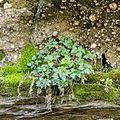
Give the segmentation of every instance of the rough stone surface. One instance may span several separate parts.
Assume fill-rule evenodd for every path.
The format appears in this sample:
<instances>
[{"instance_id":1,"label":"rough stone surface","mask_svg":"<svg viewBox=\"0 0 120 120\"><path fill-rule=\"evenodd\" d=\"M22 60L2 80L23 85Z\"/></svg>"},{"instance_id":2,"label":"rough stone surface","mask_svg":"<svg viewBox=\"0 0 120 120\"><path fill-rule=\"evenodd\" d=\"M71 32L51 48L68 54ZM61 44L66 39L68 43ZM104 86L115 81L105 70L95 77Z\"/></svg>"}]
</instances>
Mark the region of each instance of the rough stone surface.
<instances>
[{"instance_id":1,"label":"rough stone surface","mask_svg":"<svg viewBox=\"0 0 120 120\"><path fill-rule=\"evenodd\" d=\"M17 61L16 53L19 57L19 53L23 48L26 42L30 40L30 34L32 27L32 23L34 14L30 11L29 11L26 9L25 8L21 9L15 9L13 8L8 10L4 10L6 11L2 10L0 12L0 49L4 51L6 56L8 55L12 56L13 60L13 61Z\"/></svg>"},{"instance_id":2,"label":"rough stone surface","mask_svg":"<svg viewBox=\"0 0 120 120\"><path fill-rule=\"evenodd\" d=\"M55 34L55 36L59 37L63 35L70 37L76 37L81 44L92 49L101 55L101 54L105 52L106 58L113 66L120 66L120 53L119 49L120 43L120 0L115 0L111 1L107 0L101 1L103 0L69 0L71 1L65 0L42 0L35 2L37 0L9 0L8 4L12 5L12 8L3 10L5 2L1 0L0 7L0 30L1 28L0 35L0 49L4 50L6 54L11 55L15 54L19 51L24 47L26 41L30 40L39 46L47 37L54 36L54 31L59 31L59 34ZM94 43L97 45L92 45Z\"/></svg>"},{"instance_id":3,"label":"rough stone surface","mask_svg":"<svg viewBox=\"0 0 120 120\"><path fill-rule=\"evenodd\" d=\"M93 50L100 53L100 55L105 52L106 58L112 66L120 66L120 53L118 49L120 45L120 27L119 23L120 19L120 10L119 8L120 4L119 0L114 0L114 2L111 2L108 0L103 1L99 0L95 1L89 0L87 2L84 0L79 0L81 1L76 0L66 1L62 0L62 2L58 1L56 2L53 0L53 2L51 2L51 6L47 5L43 8L39 8L39 11L42 11L42 14L44 14L44 18L40 13L36 18L35 28L33 32L32 40L37 44L39 45L43 40L50 36L52 36L53 31L59 31L59 36L64 35L68 36L69 37L76 37L80 43L92 49L95 49ZM63 7L67 9L62 9L61 6L65 6Z\"/></svg>"}]
</instances>

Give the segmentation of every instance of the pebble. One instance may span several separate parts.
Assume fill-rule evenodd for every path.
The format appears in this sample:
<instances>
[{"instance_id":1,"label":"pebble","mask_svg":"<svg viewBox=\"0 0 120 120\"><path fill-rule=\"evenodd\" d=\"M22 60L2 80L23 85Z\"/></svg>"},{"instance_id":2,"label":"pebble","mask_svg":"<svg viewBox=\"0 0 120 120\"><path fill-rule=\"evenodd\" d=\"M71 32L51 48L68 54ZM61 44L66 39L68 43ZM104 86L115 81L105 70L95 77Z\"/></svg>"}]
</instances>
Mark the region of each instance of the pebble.
<instances>
[{"instance_id":1,"label":"pebble","mask_svg":"<svg viewBox=\"0 0 120 120\"><path fill-rule=\"evenodd\" d=\"M58 11L62 14L65 12L62 11Z\"/></svg>"},{"instance_id":2,"label":"pebble","mask_svg":"<svg viewBox=\"0 0 120 120\"><path fill-rule=\"evenodd\" d=\"M116 10L117 8L117 4L115 3L111 3L110 5L109 3L109 8L112 10Z\"/></svg>"},{"instance_id":3,"label":"pebble","mask_svg":"<svg viewBox=\"0 0 120 120\"><path fill-rule=\"evenodd\" d=\"M8 9L12 8L12 5L7 2L4 4L4 9Z\"/></svg>"},{"instance_id":4,"label":"pebble","mask_svg":"<svg viewBox=\"0 0 120 120\"><path fill-rule=\"evenodd\" d=\"M115 50L120 52L120 48L118 48Z\"/></svg>"},{"instance_id":5,"label":"pebble","mask_svg":"<svg viewBox=\"0 0 120 120\"><path fill-rule=\"evenodd\" d=\"M78 21L74 21L74 25L77 26L81 23Z\"/></svg>"},{"instance_id":6,"label":"pebble","mask_svg":"<svg viewBox=\"0 0 120 120\"><path fill-rule=\"evenodd\" d=\"M115 24L116 22L116 25L120 25L120 20L116 20Z\"/></svg>"},{"instance_id":7,"label":"pebble","mask_svg":"<svg viewBox=\"0 0 120 120\"><path fill-rule=\"evenodd\" d=\"M70 2L75 2L75 0L70 0Z\"/></svg>"},{"instance_id":8,"label":"pebble","mask_svg":"<svg viewBox=\"0 0 120 120\"><path fill-rule=\"evenodd\" d=\"M93 22L94 20L95 22L96 18L95 14L92 14L89 16L89 20Z\"/></svg>"},{"instance_id":9,"label":"pebble","mask_svg":"<svg viewBox=\"0 0 120 120\"><path fill-rule=\"evenodd\" d=\"M55 37L58 35L58 31L55 31L51 34Z\"/></svg>"},{"instance_id":10,"label":"pebble","mask_svg":"<svg viewBox=\"0 0 120 120\"><path fill-rule=\"evenodd\" d=\"M62 0L62 2L66 2L68 0Z\"/></svg>"},{"instance_id":11,"label":"pebble","mask_svg":"<svg viewBox=\"0 0 120 120\"><path fill-rule=\"evenodd\" d=\"M0 66L5 66L6 64L0 61Z\"/></svg>"},{"instance_id":12,"label":"pebble","mask_svg":"<svg viewBox=\"0 0 120 120\"><path fill-rule=\"evenodd\" d=\"M94 49L95 48L98 46L94 43L93 43L90 48Z\"/></svg>"},{"instance_id":13,"label":"pebble","mask_svg":"<svg viewBox=\"0 0 120 120\"><path fill-rule=\"evenodd\" d=\"M4 1L5 0L0 0L0 3L3 3Z\"/></svg>"},{"instance_id":14,"label":"pebble","mask_svg":"<svg viewBox=\"0 0 120 120\"><path fill-rule=\"evenodd\" d=\"M11 45L11 49L14 49L16 47L13 45Z\"/></svg>"}]
</instances>

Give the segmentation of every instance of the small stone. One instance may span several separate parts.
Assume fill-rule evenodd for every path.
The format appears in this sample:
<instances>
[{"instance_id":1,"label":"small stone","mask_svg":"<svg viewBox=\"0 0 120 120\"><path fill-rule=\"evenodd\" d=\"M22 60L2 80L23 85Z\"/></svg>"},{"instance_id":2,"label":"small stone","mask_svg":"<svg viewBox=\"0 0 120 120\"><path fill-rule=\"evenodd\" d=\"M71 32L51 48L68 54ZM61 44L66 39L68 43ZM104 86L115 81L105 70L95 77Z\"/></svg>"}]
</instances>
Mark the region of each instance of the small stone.
<instances>
[{"instance_id":1,"label":"small stone","mask_svg":"<svg viewBox=\"0 0 120 120\"><path fill-rule=\"evenodd\" d=\"M14 61L17 61L18 56L16 55L13 56Z\"/></svg>"},{"instance_id":2,"label":"small stone","mask_svg":"<svg viewBox=\"0 0 120 120\"><path fill-rule=\"evenodd\" d=\"M45 14L42 14L42 17L45 17Z\"/></svg>"},{"instance_id":3,"label":"small stone","mask_svg":"<svg viewBox=\"0 0 120 120\"><path fill-rule=\"evenodd\" d=\"M107 23L104 23L105 28L107 25Z\"/></svg>"},{"instance_id":4,"label":"small stone","mask_svg":"<svg viewBox=\"0 0 120 120\"><path fill-rule=\"evenodd\" d=\"M3 66L7 65L6 64L0 61L0 67Z\"/></svg>"},{"instance_id":5,"label":"small stone","mask_svg":"<svg viewBox=\"0 0 120 120\"><path fill-rule=\"evenodd\" d=\"M58 11L62 14L65 12L62 11Z\"/></svg>"},{"instance_id":6,"label":"small stone","mask_svg":"<svg viewBox=\"0 0 120 120\"><path fill-rule=\"evenodd\" d=\"M66 2L68 0L62 0L62 2Z\"/></svg>"},{"instance_id":7,"label":"small stone","mask_svg":"<svg viewBox=\"0 0 120 120\"><path fill-rule=\"evenodd\" d=\"M66 6L61 6L61 9L66 9Z\"/></svg>"},{"instance_id":8,"label":"small stone","mask_svg":"<svg viewBox=\"0 0 120 120\"><path fill-rule=\"evenodd\" d=\"M70 2L75 2L75 0L70 0Z\"/></svg>"},{"instance_id":9,"label":"small stone","mask_svg":"<svg viewBox=\"0 0 120 120\"><path fill-rule=\"evenodd\" d=\"M120 52L120 48L118 48L115 50Z\"/></svg>"},{"instance_id":10,"label":"small stone","mask_svg":"<svg viewBox=\"0 0 120 120\"><path fill-rule=\"evenodd\" d=\"M115 24L116 22L116 25L119 25L120 27L120 20L116 20Z\"/></svg>"},{"instance_id":11,"label":"small stone","mask_svg":"<svg viewBox=\"0 0 120 120\"><path fill-rule=\"evenodd\" d=\"M95 22L96 18L95 14L92 14L89 16L89 20L93 22L94 20Z\"/></svg>"},{"instance_id":12,"label":"small stone","mask_svg":"<svg viewBox=\"0 0 120 120\"><path fill-rule=\"evenodd\" d=\"M0 3L3 3L4 1L5 0L0 0Z\"/></svg>"},{"instance_id":13,"label":"small stone","mask_svg":"<svg viewBox=\"0 0 120 120\"><path fill-rule=\"evenodd\" d=\"M77 26L78 26L80 22L78 21L74 21L74 25Z\"/></svg>"},{"instance_id":14,"label":"small stone","mask_svg":"<svg viewBox=\"0 0 120 120\"><path fill-rule=\"evenodd\" d=\"M58 35L58 31L54 31L52 35L55 37Z\"/></svg>"},{"instance_id":15,"label":"small stone","mask_svg":"<svg viewBox=\"0 0 120 120\"><path fill-rule=\"evenodd\" d=\"M93 43L90 48L94 49L95 48L98 46L94 43Z\"/></svg>"},{"instance_id":16,"label":"small stone","mask_svg":"<svg viewBox=\"0 0 120 120\"><path fill-rule=\"evenodd\" d=\"M16 47L13 45L11 45L11 49L14 49Z\"/></svg>"},{"instance_id":17,"label":"small stone","mask_svg":"<svg viewBox=\"0 0 120 120\"><path fill-rule=\"evenodd\" d=\"M4 9L8 9L12 8L12 5L7 2L4 4Z\"/></svg>"},{"instance_id":18,"label":"small stone","mask_svg":"<svg viewBox=\"0 0 120 120\"><path fill-rule=\"evenodd\" d=\"M109 3L109 8L112 10L116 10L117 8L117 4L115 3L111 3L110 5Z\"/></svg>"},{"instance_id":19,"label":"small stone","mask_svg":"<svg viewBox=\"0 0 120 120\"><path fill-rule=\"evenodd\" d=\"M70 28L69 31L73 31L74 29L75 28Z\"/></svg>"},{"instance_id":20,"label":"small stone","mask_svg":"<svg viewBox=\"0 0 120 120\"><path fill-rule=\"evenodd\" d=\"M115 35L116 35L116 32L113 32L110 34Z\"/></svg>"},{"instance_id":21,"label":"small stone","mask_svg":"<svg viewBox=\"0 0 120 120\"><path fill-rule=\"evenodd\" d=\"M110 9L107 8L106 10L109 14L110 13Z\"/></svg>"},{"instance_id":22,"label":"small stone","mask_svg":"<svg viewBox=\"0 0 120 120\"><path fill-rule=\"evenodd\" d=\"M12 58L10 57L12 56L5 56L5 61L9 62L9 60L10 62Z\"/></svg>"}]
</instances>

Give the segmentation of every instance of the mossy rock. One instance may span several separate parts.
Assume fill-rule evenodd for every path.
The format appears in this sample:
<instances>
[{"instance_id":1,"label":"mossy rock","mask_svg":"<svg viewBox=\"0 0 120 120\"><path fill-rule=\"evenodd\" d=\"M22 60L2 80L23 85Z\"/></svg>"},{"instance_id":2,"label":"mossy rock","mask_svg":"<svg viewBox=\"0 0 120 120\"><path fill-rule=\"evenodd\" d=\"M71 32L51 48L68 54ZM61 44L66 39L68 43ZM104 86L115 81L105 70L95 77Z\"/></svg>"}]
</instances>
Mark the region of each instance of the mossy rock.
<instances>
[{"instance_id":1,"label":"mossy rock","mask_svg":"<svg viewBox=\"0 0 120 120\"><path fill-rule=\"evenodd\" d=\"M2 68L3 73L2 71L3 75L4 76L5 76L16 73L25 73L30 69L27 67L27 63L31 62L33 60L31 59L33 55L37 52L36 48L30 43L27 43L24 49L20 58L16 64L14 65L9 64L3 67Z\"/></svg>"},{"instance_id":2,"label":"mossy rock","mask_svg":"<svg viewBox=\"0 0 120 120\"><path fill-rule=\"evenodd\" d=\"M116 99L117 95L117 89L113 87L109 87L108 91L107 93L104 89L104 85L100 84L75 84L74 87L74 93L76 98L80 101L90 101L99 100L114 101Z\"/></svg>"},{"instance_id":3,"label":"mossy rock","mask_svg":"<svg viewBox=\"0 0 120 120\"><path fill-rule=\"evenodd\" d=\"M34 46L30 43L27 43L25 47L19 60L18 61L15 65L11 64L11 63L5 66L1 67L2 70L0 72L0 77L4 80L0 80L0 94L6 94L12 96L16 96L17 94L17 89L20 82L28 71L30 69L27 67L27 63L31 62L33 60L31 59L32 57L37 51ZM30 86L30 84L32 80L25 80L22 85L21 88L21 93L23 93L23 95L28 95L28 91Z\"/></svg>"},{"instance_id":4,"label":"mossy rock","mask_svg":"<svg viewBox=\"0 0 120 120\"><path fill-rule=\"evenodd\" d=\"M100 83L103 78L104 80L108 78L113 80L113 86L114 86L118 88L120 88L120 68L112 68L111 70L105 73L106 72L95 72L94 74L90 74L88 77L89 84L90 83L98 83L96 82Z\"/></svg>"},{"instance_id":5,"label":"mossy rock","mask_svg":"<svg viewBox=\"0 0 120 120\"><path fill-rule=\"evenodd\" d=\"M0 81L0 94L12 96L17 96L18 94L17 90L20 83L21 82L20 90L20 94L23 96L28 96L29 91L31 83L32 83L32 79L28 78L24 80L23 77L26 75L22 73L15 73L13 74L8 75L2 78L4 79ZM34 95L36 92L36 88L34 84L33 90L34 92L33 91Z\"/></svg>"}]
</instances>

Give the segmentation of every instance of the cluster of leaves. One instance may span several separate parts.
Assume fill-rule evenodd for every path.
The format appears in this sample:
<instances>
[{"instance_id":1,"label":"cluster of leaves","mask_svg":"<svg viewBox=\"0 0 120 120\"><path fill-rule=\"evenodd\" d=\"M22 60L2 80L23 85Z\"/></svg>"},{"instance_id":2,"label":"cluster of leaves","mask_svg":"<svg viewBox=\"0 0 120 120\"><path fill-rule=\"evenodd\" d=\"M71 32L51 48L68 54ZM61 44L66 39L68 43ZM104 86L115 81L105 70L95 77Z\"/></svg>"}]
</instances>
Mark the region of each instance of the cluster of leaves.
<instances>
[{"instance_id":1,"label":"cluster of leaves","mask_svg":"<svg viewBox=\"0 0 120 120\"><path fill-rule=\"evenodd\" d=\"M95 55L95 54L85 49L78 44L77 43L75 39L65 38L67 37L62 37L59 39L49 38L46 43L44 43L42 48L41 48L39 52L32 57L32 62L28 63L27 66L31 68L31 72L34 77L35 77L37 81L36 83L37 87L42 88L40 89L46 88L49 86L55 86L57 85L60 90L69 85L72 85L74 80L82 81L83 83L86 79L86 74L90 74L93 70L91 64L90 66L89 61L94 59Z\"/></svg>"}]
</instances>

